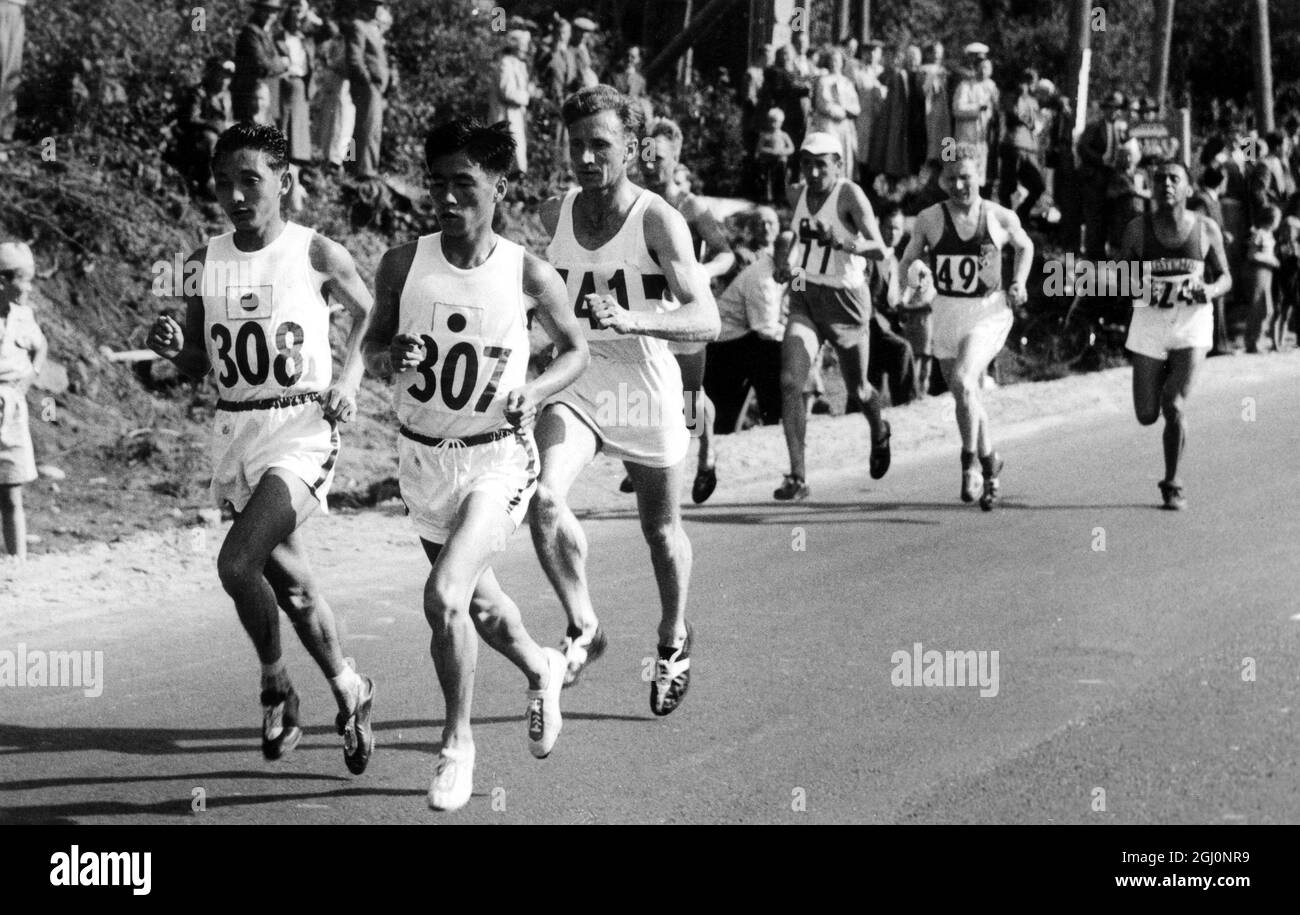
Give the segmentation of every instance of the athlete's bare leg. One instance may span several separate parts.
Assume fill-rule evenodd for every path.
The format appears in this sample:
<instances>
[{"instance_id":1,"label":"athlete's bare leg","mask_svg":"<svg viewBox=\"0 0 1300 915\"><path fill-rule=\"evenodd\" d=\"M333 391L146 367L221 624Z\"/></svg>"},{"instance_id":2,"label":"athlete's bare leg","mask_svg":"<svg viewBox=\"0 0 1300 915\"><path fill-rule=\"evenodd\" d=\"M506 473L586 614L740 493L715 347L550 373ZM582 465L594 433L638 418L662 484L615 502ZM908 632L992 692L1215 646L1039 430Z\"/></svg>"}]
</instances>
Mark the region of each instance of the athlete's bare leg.
<instances>
[{"instance_id":1,"label":"athlete's bare leg","mask_svg":"<svg viewBox=\"0 0 1300 915\"><path fill-rule=\"evenodd\" d=\"M318 594L294 533L319 504L306 483L289 471L273 468L263 475L248 504L235 520L221 548L218 559L218 572L224 588L235 602L237 612L264 665L275 664L280 658L279 610L281 598L305 646L327 677L337 677L344 668L332 612Z\"/></svg>"},{"instance_id":2,"label":"athlete's bare leg","mask_svg":"<svg viewBox=\"0 0 1300 915\"><path fill-rule=\"evenodd\" d=\"M1160 407L1165 420L1163 436L1163 446L1166 470L1165 482L1178 484L1178 470L1186 439L1187 422L1185 412L1185 406L1200 365L1205 358L1205 350L1188 348L1170 351L1167 363L1168 368L1160 394Z\"/></svg>"},{"instance_id":3,"label":"athlete's bare leg","mask_svg":"<svg viewBox=\"0 0 1300 915\"><path fill-rule=\"evenodd\" d=\"M790 474L806 480L805 449L807 415L804 400L804 388L810 373L813 359L820 351L820 342L814 329L799 321L791 321L787 325L782 344L781 360L782 424L790 460Z\"/></svg>"},{"instance_id":4,"label":"athlete's bare leg","mask_svg":"<svg viewBox=\"0 0 1300 915\"><path fill-rule=\"evenodd\" d=\"M702 472L712 468L716 462L713 426L716 413L713 403L707 396L703 384L706 360L706 351L702 348L697 352L675 354L682 376L684 393L688 400L694 398L693 420L699 433L698 470Z\"/></svg>"},{"instance_id":5,"label":"athlete's bare leg","mask_svg":"<svg viewBox=\"0 0 1300 915\"><path fill-rule=\"evenodd\" d=\"M862 339L856 346L848 347L836 346L841 373L847 389L851 394L855 394L870 428L872 443L879 441L883 434L883 430L879 392L871 385L867 378L869 351L869 337L864 333Z\"/></svg>"},{"instance_id":6,"label":"athlete's bare leg","mask_svg":"<svg viewBox=\"0 0 1300 915\"><path fill-rule=\"evenodd\" d=\"M682 524L678 497L683 473L681 463L665 468L655 468L624 461L625 466L634 481L642 532L648 545L660 596L662 616L658 632L660 645L679 645L686 637L685 612L692 562L692 547Z\"/></svg>"},{"instance_id":7,"label":"athlete's bare leg","mask_svg":"<svg viewBox=\"0 0 1300 915\"><path fill-rule=\"evenodd\" d=\"M3 529L3 537L6 553L22 560L26 558L26 524L21 484L0 485L0 525Z\"/></svg>"},{"instance_id":8,"label":"athlete's bare leg","mask_svg":"<svg viewBox=\"0 0 1300 915\"><path fill-rule=\"evenodd\" d=\"M987 414L982 403L981 377L991 360L1001 348L1003 341L976 334L962 339L956 358L940 360L940 365L945 379L954 396L956 418L964 452L976 452L982 458L992 454L993 448Z\"/></svg>"},{"instance_id":9,"label":"athlete's bare leg","mask_svg":"<svg viewBox=\"0 0 1300 915\"><path fill-rule=\"evenodd\" d=\"M530 532L539 561L559 597L569 621L569 626L587 632L594 630L597 620L589 594L585 566L588 547L584 531L567 504L567 496L578 475L594 458L598 444L595 433L564 405L554 405L542 411L536 423L534 434L541 461L541 470L537 488L530 510Z\"/></svg>"},{"instance_id":10,"label":"athlete's bare leg","mask_svg":"<svg viewBox=\"0 0 1300 915\"><path fill-rule=\"evenodd\" d=\"M513 531L513 523L488 494L472 493L461 506L445 546L421 540L432 567L424 589L424 610L432 631L430 650L446 703L446 719L442 736L442 748L453 750L472 745L471 712L477 651L475 631L525 673L532 689L542 688L548 668L543 650L527 635L517 606L503 593L489 565Z\"/></svg>"}]
</instances>

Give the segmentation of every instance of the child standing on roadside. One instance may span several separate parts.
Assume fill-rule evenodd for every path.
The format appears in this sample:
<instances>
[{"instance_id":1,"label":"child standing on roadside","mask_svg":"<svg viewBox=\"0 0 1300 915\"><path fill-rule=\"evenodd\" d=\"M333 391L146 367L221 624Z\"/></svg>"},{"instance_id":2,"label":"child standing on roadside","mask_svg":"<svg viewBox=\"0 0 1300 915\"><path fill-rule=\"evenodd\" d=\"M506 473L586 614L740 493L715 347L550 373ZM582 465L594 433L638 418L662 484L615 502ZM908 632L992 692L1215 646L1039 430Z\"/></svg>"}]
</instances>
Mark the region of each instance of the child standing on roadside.
<instances>
[{"instance_id":1,"label":"child standing on roadside","mask_svg":"<svg viewBox=\"0 0 1300 915\"><path fill-rule=\"evenodd\" d=\"M46 341L35 320L33 309L27 303L35 275L34 259L30 248L23 242L0 242L0 525L7 554L23 561L26 557L26 527L21 487L37 478L32 442L29 431L26 392L43 368L47 352Z\"/></svg>"}]
</instances>

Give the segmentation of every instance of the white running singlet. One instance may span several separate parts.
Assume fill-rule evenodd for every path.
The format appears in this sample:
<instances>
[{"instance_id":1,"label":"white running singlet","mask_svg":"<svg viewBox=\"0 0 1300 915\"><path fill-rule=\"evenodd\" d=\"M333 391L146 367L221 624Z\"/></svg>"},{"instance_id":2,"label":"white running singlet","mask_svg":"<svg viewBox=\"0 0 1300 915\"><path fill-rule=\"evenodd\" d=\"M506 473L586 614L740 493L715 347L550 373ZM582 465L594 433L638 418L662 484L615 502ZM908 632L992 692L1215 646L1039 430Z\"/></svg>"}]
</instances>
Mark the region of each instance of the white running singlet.
<instances>
[{"instance_id":1,"label":"white running singlet","mask_svg":"<svg viewBox=\"0 0 1300 915\"><path fill-rule=\"evenodd\" d=\"M530 350L523 282L524 248L500 236L485 263L465 271L448 262L442 251L441 232L421 237L400 297L398 332L421 337L427 356L418 367L397 375L396 408L401 424L416 432L435 438L460 438L495 431L505 426L504 405L509 392L525 383Z\"/></svg>"},{"instance_id":2,"label":"white running singlet","mask_svg":"<svg viewBox=\"0 0 1300 915\"><path fill-rule=\"evenodd\" d=\"M290 221L274 241L256 252L242 252L233 243L234 232L209 239L200 286L204 308L204 333L207 352L223 400L239 402L278 398L327 390L332 378L329 307L320 290L327 277L311 266L309 250L315 231Z\"/></svg>"},{"instance_id":3,"label":"white running singlet","mask_svg":"<svg viewBox=\"0 0 1300 915\"><path fill-rule=\"evenodd\" d=\"M831 228L835 238L842 242L857 235L842 222L838 214L838 198L849 181L840 177L834 185L816 214L810 214L807 201L808 187L801 192L794 211L791 225L796 235L790 263L793 269L801 271L806 282L810 284L840 288L857 288L865 283L866 258L822 245L816 238L813 227L818 220Z\"/></svg>"}]
</instances>

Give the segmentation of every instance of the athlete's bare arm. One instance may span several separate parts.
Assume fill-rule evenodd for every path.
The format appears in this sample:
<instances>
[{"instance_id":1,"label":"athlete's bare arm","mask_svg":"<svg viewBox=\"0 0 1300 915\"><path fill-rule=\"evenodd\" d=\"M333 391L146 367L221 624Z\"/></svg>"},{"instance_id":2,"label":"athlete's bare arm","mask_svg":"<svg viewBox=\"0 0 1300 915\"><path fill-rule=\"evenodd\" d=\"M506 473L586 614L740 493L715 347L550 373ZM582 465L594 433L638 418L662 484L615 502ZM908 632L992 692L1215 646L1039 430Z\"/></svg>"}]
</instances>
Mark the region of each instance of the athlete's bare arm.
<instances>
[{"instance_id":1,"label":"athlete's bare arm","mask_svg":"<svg viewBox=\"0 0 1300 915\"><path fill-rule=\"evenodd\" d=\"M391 380L395 372L416 367L422 359L422 347L418 338L410 337L399 346L395 338L399 322L399 310L401 294L415 256L417 243L413 242L389 250L384 254L376 274L374 305L361 346L365 367L373 375L387 381Z\"/></svg>"},{"instance_id":2,"label":"athlete's bare arm","mask_svg":"<svg viewBox=\"0 0 1300 915\"><path fill-rule=\"evenodd\" d=\"M530 253L524 252L523 293L536 307L535 315L556 347L556 356L539 376L508 393L505 407L507 420L517 427L526 427L534 422L539 405L573 382L587 367L589 360L588 344L568 300L567 287L557 271L546 262Z\"/></svg>"},{"instance_id":3,"label":"athlete's bare arm","mask_svg":"<svg viewBox=\"0 0 1300 915\"><path fill-rule=\"evenodd\" d=\"M690 342L715 340L720 330L720 320L707 276L694 255L690 233L684 217L665 201L657 197L648 205L644 218L645 238L651 255L664 271L669 289L675 299L681 303L680 308L668 313L632 312L620 307L612 295L588 295L592 315L602 328L612 329L621 334L639 334L672 341Z\"/></svg>"},{"instance_id":4,"label":"athlete's bare arm","mask_svg":"<svg viewBox=\"0 0 1300 915\"><path fill-rule=\"evenodd\" d=\"M856 183L848 182L843 186L848 193L841 193L837 204L841 221L852 229L855 233L853 237L837 242L836 247L851 254L865 257L872 260L883 260L887 255L887 247L883 241L873 209L863 190ZM859 235L866 237L864 242L858 240Z\"/></svg>"},{"instance_id":5,"label":"athlete's bare arm","mask_svg":"<svg viewBox=\"0 0 1300 915\"><path fill-rule=\"evenodd\" d=\"M173 318L167 315L159 315L151 329L146 344L152 350L172 362L183 375L196 380L204 378L210 370L204 335L204 306L201 294L184 296L186 311L184 328ZM183 276L201 276L207 250L205 246L192 253L187 260Z\"/></svg>"},{"instance_id":6,"label":"athlete's bare arm","mask_svg":"<svg viewBox=\"0 0 1300 915\"><path fill-rule=\"evenodd\" d=\"M1027 286L1033 258L1033 243L1021 224L1019 217L1014 211L1001 206L989 204L989 208L991 216L1005 232L1014 252L1013 280L1007 291L1009 302L1015 308L1027 302Z\"/></svg>"},{"instance_id":7,"label":"athlete's bare arm","mask_svg":"<svg viewBox=\"0 0 1300 915\"><path fill-rule=\"evenodd\" d=\"M916 218L912 234L897 267L901 285L906 286L909 268L913 262L923 257L927 250L935 244L942 230L942 217L937 205L924 209Z\"/></svg>"},{"instance_id":8,"label":"athlete's bare arm","mask_svg":"<svg viewBox=\"0 0 1300 915\"><path fill-rule=\"evenodd\" d=\"M351 327L344 348L344 364L340 377L322 396L322 405L325 417L346 423L355 416L357 395L364 370L361 346L373 300L369 291L359 275L353 258L343 246L318 233L313 236L309 251L312 268L327 276L322 288L322 295L340 303L351 317Z\"/></svg>"},{"instance_id":9,"label":"athlete's bare arm","mask_svg":"<svg viewBox=\"0 0 1300 915\"><path fill-rule=\"evenodd\" d=\"M1118 255L1120 260L1141 260L1142 250L1144 217L1136 217L1128 222L1123 233Z\"/></svg>"},{"instance_id":10,"label":"athlete's bare arm","mask_svg":"<svg viewBox=\"0 0 1300 915\"><path fill-rule=\"evenodd\" d=\"M731 270L735 263L735 255L731 250L729 240L722 225L708 208L697 197L691 197L688 206L689 212L682 213L690 223L692 220L700 236L706 245L707 259L701 263L710 279L723 276Z\"/></svg>"},{"instance_id":11,"label":"athlete's bare arm","mask_svg":"<svg viewBox=\"0 0 1300 915\"><path fill-rule=\"evenodd\" d=\"M1232 277L1225 251L1223 232L1211 219L1201 218L1200 221L1203 227L1208 246L1205 253L1207 266L1211 264L1218 273L1218 277L1214 282L1206 284L1204 288L1206 297L1211 301L1226 294L1232 287Z\"/></svg>"}]
</instances>

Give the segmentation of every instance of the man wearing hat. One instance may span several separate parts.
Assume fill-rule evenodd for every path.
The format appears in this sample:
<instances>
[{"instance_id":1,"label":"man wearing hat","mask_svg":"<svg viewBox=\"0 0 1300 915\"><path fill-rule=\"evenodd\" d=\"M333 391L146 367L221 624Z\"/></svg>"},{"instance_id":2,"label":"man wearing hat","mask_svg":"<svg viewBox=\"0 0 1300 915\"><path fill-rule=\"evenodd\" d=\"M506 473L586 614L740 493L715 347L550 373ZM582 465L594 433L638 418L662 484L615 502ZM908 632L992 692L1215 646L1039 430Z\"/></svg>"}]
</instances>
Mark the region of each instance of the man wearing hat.
<instances>
[{"instance_id":1,"label":"man wearing hat","mask_svg":"<svg viewBox=\"0 0 1300 915\"><path fill-rule=\"evenodd\" d=\"M384 98L390 86L392 76L386 52L386 44L378 19L378 10L385 5L381 0L361 0L356 17L345 27L345 58L352 98L356 108L354 135L356 151L356 175L360 178L370 178L378 175Z\"/></svg>"},{"instance_id":2,"label":"man wearing hat","mask_svg":"<svg viewBox=\"0 0 1300 915\"><path fill-rule=\"evenodd\" d=\"M30 248L23 242L0 242L0 521L6 553L22 560L26 555L26 529L21 486L36 479L37 475L28 423L26 391L43 368L47 351L46 341L35 320L33 310L27 303L35 274L35 262Z\"/></svg>"},{"instance_id":3,"label":"man wearing hat","mask_svg":"<svg viewBox=\"0 0 1300 915\"><path fill-rule=\"evenodd\" d=\"M983 77L983 66L989 51L988 45L979 42L972 42L964 47L965 65L952 93L953 138L958 146L971 148L979 170L981 187L989 181L988 160L989 129L997 106L996 91L990 93L989 82Z\"/></svg>"},{"instance_id":4,"label":"man wearing hat","mask_svg":"<svg viewBox=\"0 0 1300 915\"><path fill-rule=\"evenodd\" d=\"M533 89L528 67L531 33L525 29L515 28L506 32L506 45L502 50L498 66L496 81L491 90L488 119L490 123L506 122L515 141L515 170L520 175L527 173L526 133L527 109L532 97Z\"/></svg>"},{"instance_id":5,"label":"man wearing hat","mask_svg":"<svg viewBox=\"0 0 1300 915\"><path fill-rule=\"evenodd\" d=\"M586 17L580 16L573 19L573 28L570 34L570 43L575 63L577 85L571 87L573 91L598 85L600 81L594 69L588 38L597 28L596 22Z\"/></svg>"},{"instance_id":6,"label":"man wearing hat","mask_svg":"<svg viewBox=\"0 0 1300 915\"><path fill-rule=\"evenodd\" d=\"M778 265L775 279L790 282L789 316L782 344L781 383L783 404L782 421L792 468L772 495L779 501L803 500L810 494L805 468L806 420L804 390L813 362L827 339L835 347L848 392L859 402L872 434L869 465L871 479L883 478L890 465L890 425L881 416L880 396L867 380L872 306L866 283L866 259L883 260L887 251L870 203L860 187L843 176L842 140L826 132L809 132L801 146L802 168L806 183L796 203L792 219L793 239L785 232L782 239L789 239L790 260Z\"/></svg>"},{"instance_id":7,"label":"man wearing hat","mask_svg":"<svg viewBox=\"0 0 1300 915\"><path fill-rule=\"evenodd\" d=\"M1092 260L1105 260L1106 226L1108 222L1106 202L1106 190L1115 174L1116 155L1127 139L1127 124L1125 120L1129 102L1121 91L1112 91L1102 102L1102 117L1087 126L1080 136L1077 147L1080 165L1085 257Z\"/></svg>"},{"instance_id":8,"label":"man wearing hat","mask_svg":"<svg viewBox=\"0 0 1300 915\"><path fill-rule=\"evenodd\" d=\"M18 87L21 80L21 72L25 35L24 10L28 0L0 0L0 144L10 143L13 139L16 119L16 100Z\"/></svg>"},{"instance_id":9,"label":"man wearing hat","mask_svg":"<svg viewBox=\"0 0 1300 915\"><path fill-rule=\"evenodd\" d=\"M233 108L230 86L236 68L232 61L216 56L206 61L202 83L193 89L187 100L180 119L181 129L179 144L186 174L194 185L205 189L212 197L211 159L218 137L234 123Z\"/></svg>"},{"instance_id":10,"label":"man wearing hat","mask_svg":"<svg viewBox=\"0 0 1300 915\"><path fill-rule=\"evenodd\" d=\"M290 61L281 54L272 34L275 18L283 9L283 0L255 0L249 20L238 34L234 59L235 71L231 84L231 92L234 118L238 121L255 121L260 113L259 90L263 85L269 94L268 109L272 117L280 110L279 91L280 77L289 70Z\"/></svg>"}]
</instances>

